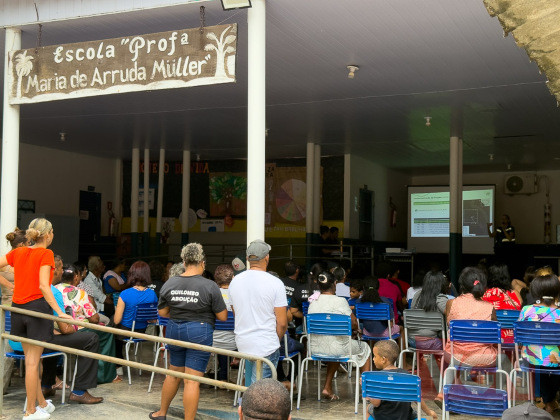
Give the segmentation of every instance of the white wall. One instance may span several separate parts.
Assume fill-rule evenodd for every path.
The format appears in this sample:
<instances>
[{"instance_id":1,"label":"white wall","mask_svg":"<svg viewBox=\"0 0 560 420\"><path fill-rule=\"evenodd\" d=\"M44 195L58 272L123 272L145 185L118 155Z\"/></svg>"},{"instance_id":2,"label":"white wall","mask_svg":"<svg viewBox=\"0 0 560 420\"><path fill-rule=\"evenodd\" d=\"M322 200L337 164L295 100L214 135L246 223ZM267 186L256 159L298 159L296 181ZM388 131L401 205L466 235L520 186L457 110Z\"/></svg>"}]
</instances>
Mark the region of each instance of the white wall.
<instances>
[{"instance_id":1,"label":"white wall","mask_svg":"<svg viewBox=\"0 0 560 420\"><path fill-rule=\"evenodd\" d=\"M115 196L115 159L102 158L31 145L20 143L19 199L35 200L36 212L40 213L75 217L79 216L79 190L87 190L88 185L96 186L95 191L101 193L102 197L101 209L102 217L101 235L106 235L108 219L107 212L107 201L113 201Z\"/></svg>"},{"instance_id":2,"label":"white wall","mask_svg":"<svg viewBox=\"0 0 560 420\"><path fill-rule=\"evenodd\" d=\"M496 172L494 173L464 173L463 178L463 184L496 184L496 218L499 223L500 214L508 214L516 230L517 242L524 244L544 244L544 205L546 201L544 180L540 180L539 192L531 195L504 195L504 180L506 175L512 175L512 172ZM556 242L556 224L560 224L560 171L544 171L536 173L540 177L545 176L549 178L550 188L550 201L552 205L552 243ZM410 185L449 185L449 174L445 175L413 176Z\"/></svg>"},{"instance_id":3,"label":"white wall","mask_svg":"<svg viewBox=\"0 0 560 420\"><path fill-rule=\"evenodd\" d=\"M374 212L374 241L406 241L407 223L407 186L410 180L408 175L381 166L356 155L350 155L350 206L345 205L345 220L349 220L349 237L355 239L359 237L358 211L354 211L354 198L359 196L359 189L365 185L375 193L374 198L375 203ZM390 213L389 202L390 196L397 207L397 224L395 228L390 227Z\"/></svg>"}]
</instances>

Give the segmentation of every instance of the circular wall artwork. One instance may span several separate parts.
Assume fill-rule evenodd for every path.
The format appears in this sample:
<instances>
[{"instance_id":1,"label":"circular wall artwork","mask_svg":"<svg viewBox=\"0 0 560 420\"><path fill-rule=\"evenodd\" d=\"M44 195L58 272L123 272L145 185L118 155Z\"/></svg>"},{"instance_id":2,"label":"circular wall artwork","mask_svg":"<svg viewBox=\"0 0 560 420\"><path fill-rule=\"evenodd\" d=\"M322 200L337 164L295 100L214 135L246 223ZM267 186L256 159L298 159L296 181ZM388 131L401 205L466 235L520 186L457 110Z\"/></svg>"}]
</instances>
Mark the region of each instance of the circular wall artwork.
<instances>
[{"instance_id":1,"label":"circular wall artwork","mask_svg":"<svg viewBox=\"0 0 560 420\"><path fill-rule=\"evenodd\" d=\"M276 196L275 198L277 211L281 217L291 222L296 222L305 218L306 212L306 183L297 179L291 179L284 182L276 192Z\"/></svg>"}]
</instances>

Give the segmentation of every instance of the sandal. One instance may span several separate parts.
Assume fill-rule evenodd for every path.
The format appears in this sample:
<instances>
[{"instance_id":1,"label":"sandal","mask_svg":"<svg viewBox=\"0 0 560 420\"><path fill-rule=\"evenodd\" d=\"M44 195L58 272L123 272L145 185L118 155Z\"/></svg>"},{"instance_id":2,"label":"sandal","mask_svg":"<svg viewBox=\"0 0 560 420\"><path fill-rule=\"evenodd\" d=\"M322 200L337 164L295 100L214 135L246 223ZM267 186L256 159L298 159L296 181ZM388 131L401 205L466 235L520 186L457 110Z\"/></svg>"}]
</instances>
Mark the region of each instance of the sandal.
<instances>
[{"instance_id":1,"label":"sandal","mask_svg":"<svg viewBox=\"0 0 560 420\"><path fill-rule=\"evenodd\" d=\"M152 412L149 414L149 418L153 420L166 420L166 416L155 416L153 415L157 412Z\"/></svg>"},{"instance_id":2,"label":"sandal","mask_svg":"<svg viewBox=\"0 0 560 420\"><path fill-rule=\"evenodd\" d=\"M112 383L117 383L122 382L122 378L118 375L112 380Z\"/></svg>"},{"instance_id":3,"label":"sandal","mask_svg":"<svg viewBox=\"0 0 560 420\"><path fill-rule=\"evenodd\" d=\"M321 394L323 398L329 401L334 401L339 400L339 396L338 395L333 393L334 394L325 393L327 392L322 392Z\"/></svg>"},{"instance_id":4,"label":"sandal","mask_svg":"<svg viewBox=\"0 0 560 420\"><path fill-rule=\"evenodd\" d=\"M62 390L63 383L62 381L53 385L52 384L52 389L57 390ZM67 383L66 385L66 389L69 389L70 387Z\"/></svg>"}]
</instances>

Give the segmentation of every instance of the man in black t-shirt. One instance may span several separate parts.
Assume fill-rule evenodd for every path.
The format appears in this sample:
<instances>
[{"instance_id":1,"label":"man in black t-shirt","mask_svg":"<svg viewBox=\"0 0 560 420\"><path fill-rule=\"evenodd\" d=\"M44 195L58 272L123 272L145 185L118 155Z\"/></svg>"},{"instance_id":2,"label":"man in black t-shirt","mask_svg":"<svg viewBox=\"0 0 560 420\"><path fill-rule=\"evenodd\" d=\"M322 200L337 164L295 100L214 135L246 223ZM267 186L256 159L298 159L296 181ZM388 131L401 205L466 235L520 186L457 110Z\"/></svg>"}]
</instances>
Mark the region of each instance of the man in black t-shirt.
<instances>
[{"instance_id":1,"label":"man in black t-shirt","mask_svg":"<svg viewBox=\"0 0 560 420\"><path fill-rule=\"evenodd\" d=\"M300 267L292 260L290 260L285 263L285 271L286 277L280 278L284 284L286 292L286 295L289 305L296 289L301 285L297 280L300 272Z\"/></svg>"}]
</instances>

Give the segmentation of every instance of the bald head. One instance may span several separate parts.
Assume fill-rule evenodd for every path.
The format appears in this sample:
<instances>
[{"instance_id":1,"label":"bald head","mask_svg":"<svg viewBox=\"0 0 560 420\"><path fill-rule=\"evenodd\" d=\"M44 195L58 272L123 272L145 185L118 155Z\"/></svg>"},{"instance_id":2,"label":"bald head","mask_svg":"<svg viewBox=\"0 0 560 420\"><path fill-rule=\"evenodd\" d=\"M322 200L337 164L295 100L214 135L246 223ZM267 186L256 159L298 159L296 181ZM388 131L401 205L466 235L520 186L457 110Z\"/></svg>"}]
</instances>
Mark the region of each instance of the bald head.
<instances>
[{"instance_id":1,"label":"bald head","mask_svg":"<svg viewBox=\"0 0 560 420\"><path fill-rule=\"evenodd\" d=\"M289 393L281 383L273 379L262 379L252 384L243 395L241 408L239 406L239 413L240 419L251 420L289 420L291 417L290 413L291 405L290 397Z\"/></svg>"}]
</instances>

